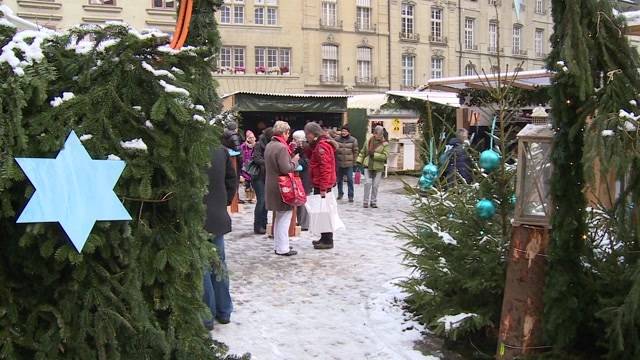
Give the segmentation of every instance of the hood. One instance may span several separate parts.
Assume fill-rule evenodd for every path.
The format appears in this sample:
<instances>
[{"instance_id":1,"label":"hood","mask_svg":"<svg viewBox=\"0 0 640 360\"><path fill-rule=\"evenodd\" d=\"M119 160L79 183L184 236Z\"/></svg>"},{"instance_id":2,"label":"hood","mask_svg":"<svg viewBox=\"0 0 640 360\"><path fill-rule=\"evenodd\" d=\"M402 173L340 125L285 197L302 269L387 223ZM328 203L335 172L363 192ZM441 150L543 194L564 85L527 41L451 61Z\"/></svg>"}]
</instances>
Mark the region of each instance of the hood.
<instances>
[{"instance_id":1,"label":"hood","mask_svg":"<svg viewBox=\"0 0 640 360\"><path fill-rule=\"evenodd\" d=\"M450 139L448 143L448 145L454 146L461 145L462 145L462 143L457 137L453 137L455 138Z\"/></svg>"},{"instance_id":2,"label":"hood","mask_svg":"<svg viewBox=\"0 0 640 360\"><path fill-rule=\"evenodd\" d=\"M334 150L338 149L339 145L337 141L326 135L323 135L319 136L316 143L318 143L318 145L321 141L325 141L329 143L334 149Z\"/></svg>"}]
</instances>

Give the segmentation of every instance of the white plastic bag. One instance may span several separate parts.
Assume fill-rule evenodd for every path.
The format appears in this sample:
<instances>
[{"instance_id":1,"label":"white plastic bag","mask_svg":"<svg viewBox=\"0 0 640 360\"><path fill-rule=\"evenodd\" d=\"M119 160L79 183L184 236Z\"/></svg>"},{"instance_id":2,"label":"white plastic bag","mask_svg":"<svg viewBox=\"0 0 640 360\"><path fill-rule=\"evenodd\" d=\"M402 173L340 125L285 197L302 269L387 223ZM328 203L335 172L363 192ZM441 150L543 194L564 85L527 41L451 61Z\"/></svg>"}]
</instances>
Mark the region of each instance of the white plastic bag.
<instances>
[{"instance_id":1,"label":"white plastic bag","mask_svg":"<svg viewBox=\"0 0 640 360\"><path fill-rule=\"evenodd\" d=\"M319 195L312 195L308 196L305 206L309 215L309 232L316 235L323 233L332 232L346 228L339 216L337 203L334 196L329 192L325 198L323 198Z\"/></svg>"}]
</instances>

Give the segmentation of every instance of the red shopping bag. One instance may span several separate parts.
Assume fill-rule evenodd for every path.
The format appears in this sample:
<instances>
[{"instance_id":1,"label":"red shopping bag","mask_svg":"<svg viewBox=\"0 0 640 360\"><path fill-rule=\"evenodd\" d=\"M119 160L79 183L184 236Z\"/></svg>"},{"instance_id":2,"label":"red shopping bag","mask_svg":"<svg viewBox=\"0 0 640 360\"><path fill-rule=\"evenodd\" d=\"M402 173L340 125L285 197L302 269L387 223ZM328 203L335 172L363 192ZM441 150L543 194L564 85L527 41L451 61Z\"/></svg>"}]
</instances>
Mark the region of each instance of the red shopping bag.
<instances>
[{"instance_id":1,"label":"red shopping bag","mask_svg":"<svg viewBox=\"0 0 640 360\"><path fill-rule=\"evenodd\" d=\"M281 195L283 202L289 205L294 206L301 206L305 204L306 200L306 194L303 187L302 182L300 178L293 175L293 173L286 174L288 175L279 176L278 183Z\"/></svg>"},{"instance_id":2,"label":"red shopping bag","mask_svg":"<svg viewBox=\"0 0 640 360\"><path fill-rule=\"evenodd\" d=\"M359 170L355 173L354 180L355 184L359 185L361 182L361 175L362 175L360 171Z\"/></svg>"}]
</instances>

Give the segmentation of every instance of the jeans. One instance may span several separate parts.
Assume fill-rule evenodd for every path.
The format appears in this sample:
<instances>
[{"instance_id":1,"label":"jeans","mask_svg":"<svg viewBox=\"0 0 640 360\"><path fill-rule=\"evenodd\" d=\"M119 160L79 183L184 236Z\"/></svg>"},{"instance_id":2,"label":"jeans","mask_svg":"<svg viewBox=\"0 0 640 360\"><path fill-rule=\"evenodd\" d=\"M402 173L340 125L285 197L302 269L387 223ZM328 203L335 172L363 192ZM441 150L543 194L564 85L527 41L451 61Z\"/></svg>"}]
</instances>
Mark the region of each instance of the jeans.
<instances>
[{"instance_id":1,"label":"jeans","mask_svg":"<svg viewBox=\"0 0 640 360\"><path fill-rule=\"evenodd\" d=\"M365 172L364 197L364 204L377 204L377 200L378 188L382 178L383 171L371 171L365 168Z\"/></svg>"},{"instance_id":2,"label":"jeans","mask_svg":"<svg viewBox=\"0 0 640 360\"><path fill-rule=\"evenodd\" d=\"M256 195L256 204L254 212L254 230L266 229L268 221L267 217L268 213L265 202L265 183L263 179L256 179L251 182Z\"/></svg>"},{"instance_id":3,"label":"jeans","mask_svg":"<svg viewBox=\"0 0 640 360\"><path fill-rule=\"evenodd\" d=\"M213 324L213 318L217 318L226 320L230 319L233 308L232 302L229 289L229 280L225 258L224 235L215 235L212 240L215 246L220 259L224 274L217 274L210 269L204 272L204 295L203 300L210 310L212 317L210 324ZM208 323L208 319L205 323Z\"/></svg>"},{"instance_id":4,"label":"jeans","mask_svg":"<svg viewBox=\"0 0 640 360\"><path fill-rule=\"evenodd\" d=\"M339 167L337 173L337 182L338 194L340 198L344 195L343 188L343 178L346 174L347 179L348 191L348 198L353 200L354 196L353 171L353 167Z\"/></svg>"}]
</instances>

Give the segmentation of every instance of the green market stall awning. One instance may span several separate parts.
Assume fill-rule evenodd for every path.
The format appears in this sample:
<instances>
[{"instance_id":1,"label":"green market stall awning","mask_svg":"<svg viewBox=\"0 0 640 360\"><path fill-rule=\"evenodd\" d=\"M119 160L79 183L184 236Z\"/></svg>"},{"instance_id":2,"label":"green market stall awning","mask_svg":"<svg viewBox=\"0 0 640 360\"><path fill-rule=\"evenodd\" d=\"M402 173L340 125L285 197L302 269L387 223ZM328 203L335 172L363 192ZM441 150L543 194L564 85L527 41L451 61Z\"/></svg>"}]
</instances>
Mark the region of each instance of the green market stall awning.
<instances>
[{"instance_id":1,"label":"green market stall awning","mask_svg":"<svg viewBox=\"0 0 640 360\"><path fill-rule=\"evenodd\" d=\"M328 113L343 113L347 111L347 95L296 94L265 93L253 92L236 92L222 97L225 99L232 96L232 105L234 110L241 112L285 112Z\"/></svg>"}]
</instances>

